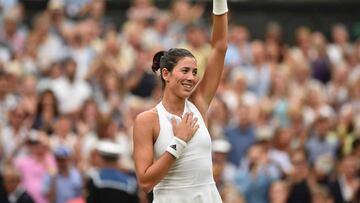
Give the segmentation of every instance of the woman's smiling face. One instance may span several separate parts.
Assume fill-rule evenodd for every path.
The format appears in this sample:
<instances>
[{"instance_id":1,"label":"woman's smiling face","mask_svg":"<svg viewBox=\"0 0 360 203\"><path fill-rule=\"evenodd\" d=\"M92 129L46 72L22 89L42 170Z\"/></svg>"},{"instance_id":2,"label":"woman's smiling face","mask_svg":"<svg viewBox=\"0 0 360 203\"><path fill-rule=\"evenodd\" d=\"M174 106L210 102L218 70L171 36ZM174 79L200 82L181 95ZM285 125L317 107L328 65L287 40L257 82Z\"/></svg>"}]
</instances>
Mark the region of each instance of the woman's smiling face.
<instances>
[{"instance_id":1,"label":"woman's smiling face","mask_svg":"<svg viewBox=\"0 0 360 203\"><path fill-rule=\"evenodd\" d=\"M191 95L191 94L199 80L197 73L198 69L197 68L197 64L195 58L191 57L185 57L181 59L180 59L174 68L171 72L164 68L163 76L165 81L166 81L166 88L170 88L172 92L173 92L180 97L184 97L185 98Z\"/></svg>"}]
</instances>

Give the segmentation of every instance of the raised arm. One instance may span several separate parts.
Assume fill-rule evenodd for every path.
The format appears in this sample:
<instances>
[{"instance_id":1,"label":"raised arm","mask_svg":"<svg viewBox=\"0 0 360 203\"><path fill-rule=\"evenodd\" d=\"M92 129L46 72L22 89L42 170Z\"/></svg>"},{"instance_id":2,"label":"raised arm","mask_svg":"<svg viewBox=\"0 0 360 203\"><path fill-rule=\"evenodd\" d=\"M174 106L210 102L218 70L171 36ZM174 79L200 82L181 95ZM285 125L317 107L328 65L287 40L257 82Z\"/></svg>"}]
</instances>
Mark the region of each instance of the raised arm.
<instances>
[{"instance_id":1,"label":"raised arm","mask_svg":"<svg viewBox=\"0 0 360 203\"><path fill-rule=\"evenodd\" d=\"M224 60L227 48L228 41L227 37L228 35L227 4L226 0L213 0L213 23L211 45L212 48L208 59L204 75L197 88L193 94L190 99L192 100L199 109L203 115L207 110L210 103L215 94L219 84L221 77L223 69L224 64Z\"/></svg>"}]
</instances>

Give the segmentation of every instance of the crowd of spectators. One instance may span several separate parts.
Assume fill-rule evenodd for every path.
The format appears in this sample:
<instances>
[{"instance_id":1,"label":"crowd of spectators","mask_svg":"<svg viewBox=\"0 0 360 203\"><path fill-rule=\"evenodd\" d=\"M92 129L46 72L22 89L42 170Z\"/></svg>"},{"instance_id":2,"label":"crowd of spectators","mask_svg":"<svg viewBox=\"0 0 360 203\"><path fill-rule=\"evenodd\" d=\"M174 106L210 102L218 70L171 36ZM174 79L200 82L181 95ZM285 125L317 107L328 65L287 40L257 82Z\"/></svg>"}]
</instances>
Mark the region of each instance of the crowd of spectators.
<instances>
[{"instance_id":1,"label":"crowd of spectators","mask_svg":"<svg viewBox=\"0 0 360 203\"><path fill-rule=\"evenodd\" d=\"M24 22L27 16L25 7L17 0L1 0L0 5L0 182L0 202L29 202L42 203L101 202L95 198L118 197L117 202L135 202L148 203L151 196L137 190L132 157L132 127L134 118L138 113L155 106L161 96L162 87L158 76L151 72L152 57L157 51L177 47L187 48L195 55L201 77L209 52L210 28L204 19L205 7L200 4L192 4L183 0L173 1L168 9L162 10L156 7L151 0L134 0L126 12L126 21L119 27L117 21L106 15L106 0L50 0L45 10L36 14L29 25ZM350 41L347 28L341 24L333 25L331 38L327 39L323 33L300 26L295 33L295 46L283 43L283 28L278 23L270 23L263 39L252 39L250 31L243 24L230 23L229 41L222 80L216 96L210 105L208 127L213 140L213 166L214 178L225 203L301 203L360 202L360 41ZM115 190L123 191L119 196L115 196Z\"/></svg>"}]
</instances>

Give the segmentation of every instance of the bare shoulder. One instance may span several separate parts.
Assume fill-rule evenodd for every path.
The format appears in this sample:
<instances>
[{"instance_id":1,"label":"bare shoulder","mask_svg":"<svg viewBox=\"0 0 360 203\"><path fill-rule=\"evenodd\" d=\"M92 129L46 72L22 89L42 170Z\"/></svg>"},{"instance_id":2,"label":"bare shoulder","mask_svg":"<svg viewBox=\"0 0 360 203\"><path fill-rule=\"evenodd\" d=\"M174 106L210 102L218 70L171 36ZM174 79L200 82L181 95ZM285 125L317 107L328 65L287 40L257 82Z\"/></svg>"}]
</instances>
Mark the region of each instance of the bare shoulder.
<instances>
[{"instance_id":1,"label":"bare shoulder","mask_svg":"<svg viewBox=\"0 0 360 203\"><path fill-rule=\"evenodd\" d=\"M138 114L136 117L135 122L136 123L142 124L149 123L149 124L152 123L157 120L158 114L155 108L153 108Z\"/></svg>"},{"instance_id":2,"label":"bare shoulder","mask_svg":"<svg viewBox=\"0 0 360 203\"><path fill-rule=\"evenodd\" d=\"M157 110L154 108L149 110L148 110L141 113L137 115L135 119L134 130L134 136L142 136L142 138L145 134L150 135L151 135L153 140L154 140L157 138L153 136L156 135L157 135L159 131L159 122Z\"/></svg>"}]
</instances>

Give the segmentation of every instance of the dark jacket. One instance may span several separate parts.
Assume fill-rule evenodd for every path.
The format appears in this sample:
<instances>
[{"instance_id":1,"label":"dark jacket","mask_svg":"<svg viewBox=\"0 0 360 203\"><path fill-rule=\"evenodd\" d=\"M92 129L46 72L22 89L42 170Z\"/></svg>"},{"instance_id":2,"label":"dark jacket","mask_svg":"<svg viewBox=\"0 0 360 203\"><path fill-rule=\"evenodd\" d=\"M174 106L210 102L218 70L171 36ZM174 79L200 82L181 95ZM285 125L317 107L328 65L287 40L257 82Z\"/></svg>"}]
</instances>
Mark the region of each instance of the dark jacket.
<instances>
[{"instance_id":1,"label":"dark jacket","mask_svg":"<svg viewBox=\"0 0 360 203\"><path fill-rule=\"evenodd\" d=\"M131 176L116 169L108 168L106 169L102 169L92 174L87 184L87 193L88 195L86 199L87 203L116 203L120 202L129 203L137 203L139 202L137 194L138 189L137 184L135 177Z\"/></svg>"}]
</instances>

